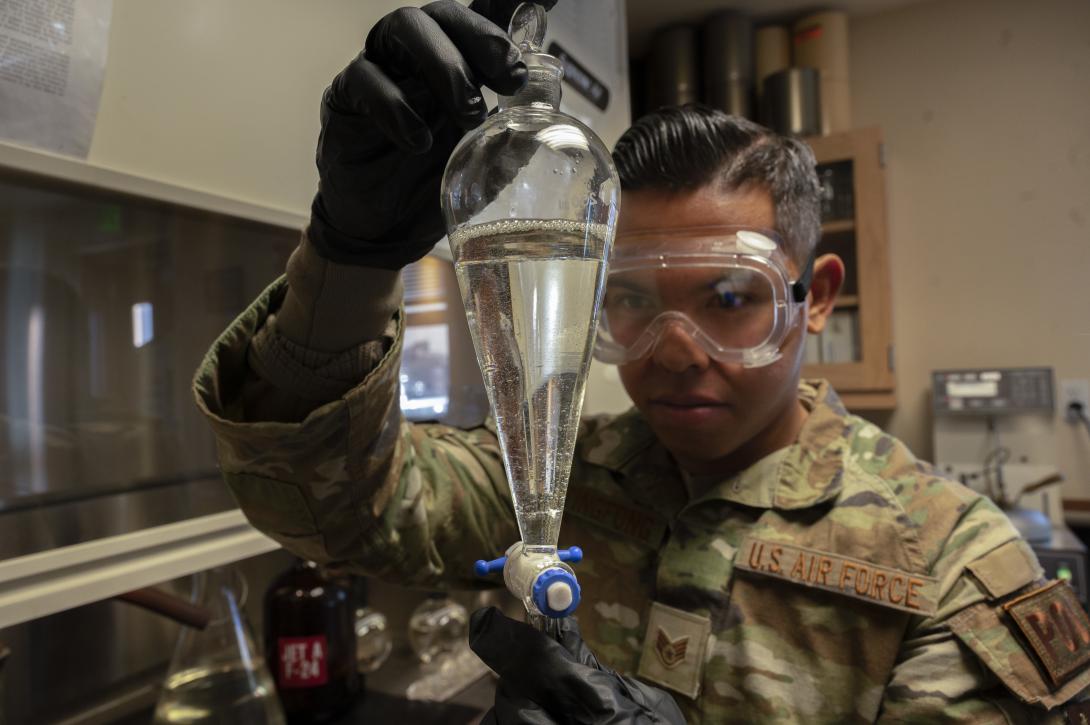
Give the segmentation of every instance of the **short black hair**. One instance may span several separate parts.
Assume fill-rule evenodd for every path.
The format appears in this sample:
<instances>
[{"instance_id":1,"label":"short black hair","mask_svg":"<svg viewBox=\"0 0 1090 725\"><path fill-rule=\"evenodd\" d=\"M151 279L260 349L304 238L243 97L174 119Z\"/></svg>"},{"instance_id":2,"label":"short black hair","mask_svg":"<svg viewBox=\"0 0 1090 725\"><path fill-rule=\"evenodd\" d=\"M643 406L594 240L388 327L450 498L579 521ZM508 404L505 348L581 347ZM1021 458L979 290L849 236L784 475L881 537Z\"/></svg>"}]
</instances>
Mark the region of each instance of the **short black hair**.
<instances>
[{"instance_id":1,"label":"short black hair","mask_svg":"<svg viewBox=\"0 0 1090 725\"><path fill-rule=\"evenodd\" d=\"M786 253L801 267L812 254L820 235L820 189L813 152L803 141L778 134L749 120L698 104L660 108L641 117L618 139L612 155L619 174L622 190L651 190L671 193L694 191L714 183L727 192L752 184L765 189L771 194L776 216L776 230L784 240Z\"/></svg>"}]
</instances>

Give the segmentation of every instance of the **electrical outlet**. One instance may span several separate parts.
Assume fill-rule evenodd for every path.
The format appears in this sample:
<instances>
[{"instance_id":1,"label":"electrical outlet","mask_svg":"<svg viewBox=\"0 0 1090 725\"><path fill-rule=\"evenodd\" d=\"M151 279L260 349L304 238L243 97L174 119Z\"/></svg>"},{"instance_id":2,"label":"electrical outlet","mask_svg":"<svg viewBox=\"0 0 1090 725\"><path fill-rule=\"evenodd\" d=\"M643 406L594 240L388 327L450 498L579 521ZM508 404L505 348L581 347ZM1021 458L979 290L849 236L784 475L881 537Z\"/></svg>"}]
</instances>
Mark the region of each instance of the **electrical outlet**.
<instances>
[{"instance_id":1,"label":"electrical outlet","mask_svg":"<svg viewBox=\"0 0 1090 725\"><path fill-rule=\"evenodd\" d=\"M1090 415L1090 382L1086 379L1065 379L1060 382L1060 408L1064 413L1066 421L1073 424L1079 422L1079 416L1068 407L1073 403L1081 403L1084 414Z\"/></svg>"}]
</instances>

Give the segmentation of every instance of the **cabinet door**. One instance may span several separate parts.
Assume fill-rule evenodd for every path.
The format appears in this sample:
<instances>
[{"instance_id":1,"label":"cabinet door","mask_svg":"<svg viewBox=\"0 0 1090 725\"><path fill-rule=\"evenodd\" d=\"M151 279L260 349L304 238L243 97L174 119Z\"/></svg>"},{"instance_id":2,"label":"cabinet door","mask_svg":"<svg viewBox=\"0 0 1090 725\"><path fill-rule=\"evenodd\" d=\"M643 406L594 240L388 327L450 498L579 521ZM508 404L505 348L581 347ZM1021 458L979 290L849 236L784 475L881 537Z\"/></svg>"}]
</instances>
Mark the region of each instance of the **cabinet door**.
<instances>
[{"instance_id":1,"label":"cabinet door","mask_svg":"<svg viewBox=\"0 0 1090 725\"><path fill-rule=\"evenodd\" d=\"M835 309L824 332L809 341L804 376L828 378L851 408L891 409L895 404L894 386L889 263L881 132L874 127L821 137L806 139L814 150L823 187L822 235L817 254L834 253L843 259L846 269L845 282Z\"/></svg>"}]
</instances>

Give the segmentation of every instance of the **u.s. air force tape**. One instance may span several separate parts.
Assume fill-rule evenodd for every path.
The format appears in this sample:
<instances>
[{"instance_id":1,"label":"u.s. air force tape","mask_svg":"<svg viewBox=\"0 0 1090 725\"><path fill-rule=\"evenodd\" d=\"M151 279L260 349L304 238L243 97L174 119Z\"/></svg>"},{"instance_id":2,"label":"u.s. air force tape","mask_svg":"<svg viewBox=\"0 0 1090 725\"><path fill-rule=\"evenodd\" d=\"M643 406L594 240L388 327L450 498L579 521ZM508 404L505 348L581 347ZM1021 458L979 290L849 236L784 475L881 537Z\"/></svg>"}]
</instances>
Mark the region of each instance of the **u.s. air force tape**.
<instances>
[{"instance_id":1,"label":"u.s. air force tape","mask_svg":"<svg viewBox=\"0 0 1090 725\"><path fill-rule=\"evenodd\" d=\"M736 568L845 595L881 606L894 608L920 615L930 615L936 611L938 583L936 579L839 555L773 541L767 541L754 537L745 537L735 558Z\"/></svg>"}]
</instances>

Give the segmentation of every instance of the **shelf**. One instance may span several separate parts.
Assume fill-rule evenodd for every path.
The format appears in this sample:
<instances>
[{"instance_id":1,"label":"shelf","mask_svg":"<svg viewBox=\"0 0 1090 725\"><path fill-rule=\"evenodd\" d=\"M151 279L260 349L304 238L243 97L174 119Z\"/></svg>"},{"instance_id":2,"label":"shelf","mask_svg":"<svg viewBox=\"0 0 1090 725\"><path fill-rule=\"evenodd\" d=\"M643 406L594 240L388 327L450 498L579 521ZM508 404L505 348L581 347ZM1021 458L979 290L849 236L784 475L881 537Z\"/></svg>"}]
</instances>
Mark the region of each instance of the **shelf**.
<instances>
[{"instance_id":1,"label":"shelf","mask_svg":"<svg viewBox=\"0 0 1090 725\"><path fill-rule=\"evenodd\" d=\"M836 308L854 308L859 306L859 297L856 295L841 295L837 297L835 304Z\"/></svg>"},{"instance_id":2,"label":"shelf","mask_svg":"<svg viewBox=\"0 0 1090 725\"><path fill-rule=\"evenodd\" d=\"M855 221L850 220L843 220L831 221L822 223L821 228L822 234L830 234L848 232L854 231L855 227Z\"/></svg>"},{"instance_id":3,"label":"shelf","mask_svg":"<svg viewBox=\"0 0 1090 725\"><path fill-rule=\"evenodd\" d=\"M240 511L234 510L34 554L0 561L0 629L90 603L206 569L244 559L279 548L279 544L253 529Z\"/></svg>"}]
</instances>

